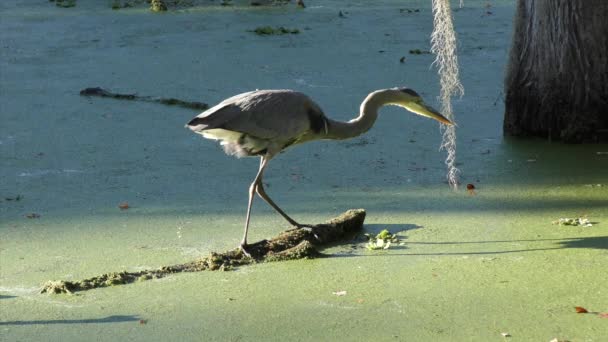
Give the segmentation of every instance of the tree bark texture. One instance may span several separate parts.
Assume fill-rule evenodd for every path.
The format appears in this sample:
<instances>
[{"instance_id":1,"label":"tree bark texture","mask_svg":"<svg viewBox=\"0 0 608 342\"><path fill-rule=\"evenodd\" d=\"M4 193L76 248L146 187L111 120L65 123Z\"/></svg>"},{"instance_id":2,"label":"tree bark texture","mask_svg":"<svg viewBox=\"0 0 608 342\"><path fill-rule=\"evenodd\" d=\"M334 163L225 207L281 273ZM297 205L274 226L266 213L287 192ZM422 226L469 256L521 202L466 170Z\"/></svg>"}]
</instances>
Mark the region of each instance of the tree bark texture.
<instances>
[{"instance_id":1,"label":"tree bark texture","mask_svg":"<svg viewBox=\"0 0 608 342\"><path fill-rule=\"evenodd\" d=\"M535 136L570 142L608 141L608 0L518 0L514 24L514 33L505 82L505 105L504 130L505 134L517 136Z\"/></svg>"}]
</instances>

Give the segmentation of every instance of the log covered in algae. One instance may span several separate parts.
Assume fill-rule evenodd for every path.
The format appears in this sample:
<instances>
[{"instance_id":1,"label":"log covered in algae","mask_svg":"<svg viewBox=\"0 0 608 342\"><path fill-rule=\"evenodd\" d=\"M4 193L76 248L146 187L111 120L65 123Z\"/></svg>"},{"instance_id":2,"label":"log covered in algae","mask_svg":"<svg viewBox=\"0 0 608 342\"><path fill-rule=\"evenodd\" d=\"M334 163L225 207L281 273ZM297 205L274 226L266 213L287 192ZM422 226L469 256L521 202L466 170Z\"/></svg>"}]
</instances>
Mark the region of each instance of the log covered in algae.
<instances>
[{"instance_id":1,"label":"log covered in algae","mask_svg":"<svg viewBox=\"0 0 608 342\"><path fill-rule=\"evenodd\" d=\"M152 279L158 279L176 273L184 272L217 271L226 271L238 266L242 266L260 262L265 262L315 258L324 256L316 247L347 240L351 238L353 234L362 228L366 213L364 209L352 209L325 223L317 225L310 229L290 229L269 240L264 240L248 245L249 256L245 255L240 249L236 249L220 253L213 252L208 256L187 263L161 267L157 269L129 272L125 271L108 273L98 276L78 281L48 281L39 292L48 294L70 293L102 287L114 286Z\"/></svg>"}]
</instances>

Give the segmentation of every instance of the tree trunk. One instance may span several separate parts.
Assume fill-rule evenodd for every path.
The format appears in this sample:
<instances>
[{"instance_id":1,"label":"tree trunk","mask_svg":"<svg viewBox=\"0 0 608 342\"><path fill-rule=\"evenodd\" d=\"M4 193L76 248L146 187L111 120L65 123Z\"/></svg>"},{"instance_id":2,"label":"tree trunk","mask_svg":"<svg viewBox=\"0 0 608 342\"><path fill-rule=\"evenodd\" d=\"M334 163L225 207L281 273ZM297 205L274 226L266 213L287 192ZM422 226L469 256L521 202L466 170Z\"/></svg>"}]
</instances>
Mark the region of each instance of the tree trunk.
<instances>
[{"instance_id":1,"label":"tree trunk","mask_svg":"<svg viewBox=\"0 0 608 342\"><path fill-rule=\"evenodd\" d=\"M519 136L536 136L568 142L608 141L608 0L518 0L513 39L505 83L505 107L504 130L505 134Z\"/></svg>"}]
</instances>

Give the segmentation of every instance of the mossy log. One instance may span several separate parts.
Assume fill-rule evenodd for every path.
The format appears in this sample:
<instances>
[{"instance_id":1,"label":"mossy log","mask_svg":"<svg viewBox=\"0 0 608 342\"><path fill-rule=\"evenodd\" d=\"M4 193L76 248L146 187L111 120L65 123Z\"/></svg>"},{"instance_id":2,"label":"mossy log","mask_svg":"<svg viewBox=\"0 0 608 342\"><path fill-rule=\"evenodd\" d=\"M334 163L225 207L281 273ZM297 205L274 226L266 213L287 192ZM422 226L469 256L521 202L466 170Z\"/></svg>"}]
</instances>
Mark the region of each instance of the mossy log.
<instances>
[{"instance_id":1,"label":"mossy log","mask_svg":"<svg viewBox=\"0 0 608 342\"><path fill-rule=\"evenodd\" d=\"M127 100L151 102L161 103L161 104L178 106L198 110L205 110L209 108L208 104L201 102L180 100L175 98L169 98L146 96L141 96L134 94L128 94L114 93L108 90L98 87L92 87L90 88L86 88L80 91L80 96L93 96L104 97L123 100Z\"/></svg>"},{"instance_id":2,"label":"mossy log","mask_svg":"<svg viewBox=\"0 0 608 342\"><path fill-rule=\"evenodd\" d=\"M208 256L187 263L161 267L157 269L132 272L125 271L108 273L98 276L78 281L48 281L39 292L52 294L69 293L103 287L113 286L160 278L176 273L184 272L217 271L225 271L230 270L237 266L242 266L260 262L269 262L299 259L308 259L325 256L316 249L318 247L351 239L353 235L362 228L366 213L364 209L352 209L325 223L317 225L310 229L290 229L269 240L264 240L250 244L247 249L250 256L245 255L239 248L220 253L213 252Z\"/></svg>"}]
</instances>

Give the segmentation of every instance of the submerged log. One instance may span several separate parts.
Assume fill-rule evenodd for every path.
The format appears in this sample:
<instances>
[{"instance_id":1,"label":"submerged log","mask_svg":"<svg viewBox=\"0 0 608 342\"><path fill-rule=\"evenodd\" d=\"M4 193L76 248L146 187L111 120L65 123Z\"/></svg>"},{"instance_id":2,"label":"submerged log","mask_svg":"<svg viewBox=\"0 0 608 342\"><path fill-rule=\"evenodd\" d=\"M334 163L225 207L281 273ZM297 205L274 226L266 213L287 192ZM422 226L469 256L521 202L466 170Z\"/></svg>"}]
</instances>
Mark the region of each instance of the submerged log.
<instances>
[{"instance_id":1,"label":"submerged log","mask_svg":"<svg viewBox=\"0 0 608 342\"><path fill-rule=\"evenodd\" d=\"M192 109L205 110L209 108L208 104L201 102L180 100L175 98L169 98L146 96L141 96L134 94L128 94L114 93L108 90L98 87L92 87L90 88L86 88L80 91L80 96L93 96L104 97L123 100L143 101L148 102L154 102L169 105L173 105Z\"/></svg>"},{"instance_id":2,"label":"submerged log","mask_svg":"<svg viewBox=\"0 0 608 342\"><path fill-rule=\"evenodd\" d=\"M292 229L282 232L274 238L253 243L248 246L249 256L245 255L239 248L220 253L213 252L208 256L187 263L161 267L157 269L129 272L125 271L108 273L98 276L78 281L49 281L43 285L40 293L56 294L63 293L70 293L103 287L114 286L152 279L162 278L171 274L183 272L218 271L225 271L230 270L237 266L242 266L260 262L267 262L314 258L326 256L317 250L317 248L332 243L349 240L358 231L362 229L366 213L364 209L352 209L325 223L317 225L310 229Z\"/></svg>"}]
</instances>

